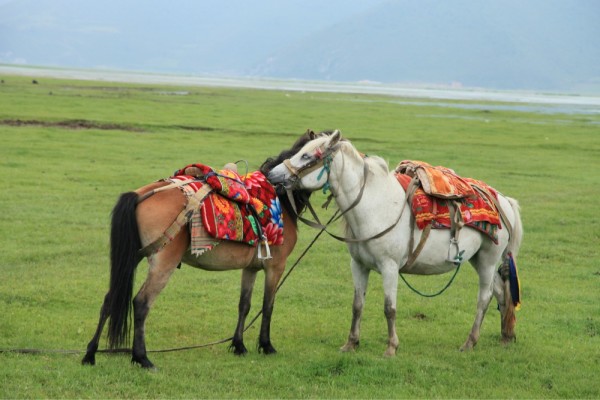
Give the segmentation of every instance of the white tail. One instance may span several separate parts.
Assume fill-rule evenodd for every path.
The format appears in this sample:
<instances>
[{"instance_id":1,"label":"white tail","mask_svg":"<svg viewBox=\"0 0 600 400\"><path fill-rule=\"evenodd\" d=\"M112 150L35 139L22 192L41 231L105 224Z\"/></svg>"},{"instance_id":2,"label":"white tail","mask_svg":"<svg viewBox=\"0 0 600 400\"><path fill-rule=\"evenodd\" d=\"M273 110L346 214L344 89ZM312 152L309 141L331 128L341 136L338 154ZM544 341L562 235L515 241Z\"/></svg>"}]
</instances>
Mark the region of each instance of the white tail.
<instances>
[{"instance_id":1,"label":"white tail","mask_svg":"<svg viewBox=\"0 0 600 400\"><path fill-rule=\"evenodd\" d=\"M510 204L514 215L514 220L512 223L512 228L513 232L509 240L507 251L512 253L514 259L516 260L522 241L523 237L523 229L520 212L520 207L517 200L509 197L506 197Z\"/></svg>"}]
</instances>

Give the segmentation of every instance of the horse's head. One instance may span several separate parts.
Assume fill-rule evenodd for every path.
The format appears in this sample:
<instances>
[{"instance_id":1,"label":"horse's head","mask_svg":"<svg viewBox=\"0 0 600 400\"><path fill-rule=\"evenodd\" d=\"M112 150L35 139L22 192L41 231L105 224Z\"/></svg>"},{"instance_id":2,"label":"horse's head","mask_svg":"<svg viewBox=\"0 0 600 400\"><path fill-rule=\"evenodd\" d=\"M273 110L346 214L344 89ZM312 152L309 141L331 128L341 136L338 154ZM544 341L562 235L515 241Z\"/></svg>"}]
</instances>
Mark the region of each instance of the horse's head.
<instances>
[{"instance_id":1,"label":"horse's head","mask_svg":"<svg viewBox=\"0 0 600 400\"><path fill-rule=\"evenodd\" d=\"M340 130L336 130L332 133L328 133L315 135L297 152L278 165L272 168L268 174L268 179L274 184L282 185L287 188L293 188L304 189L312 191L320 189L327 183L330 165L333 158L339 149L342 136Z\"/></svg>"}]
</instances>

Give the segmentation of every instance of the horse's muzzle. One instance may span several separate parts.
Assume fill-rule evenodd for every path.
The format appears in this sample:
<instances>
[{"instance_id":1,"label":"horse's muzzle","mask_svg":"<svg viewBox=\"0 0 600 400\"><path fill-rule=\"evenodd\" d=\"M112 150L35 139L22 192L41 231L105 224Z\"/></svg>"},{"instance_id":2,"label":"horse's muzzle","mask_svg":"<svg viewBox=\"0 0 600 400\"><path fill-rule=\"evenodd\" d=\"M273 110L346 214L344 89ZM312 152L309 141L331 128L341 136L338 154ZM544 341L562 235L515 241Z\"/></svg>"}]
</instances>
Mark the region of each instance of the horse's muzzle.
<instances>
[{"instance_id":1,"label":"horse's muzzle","mask_svg":"<svg viewBox=\"0 0 600 400\"><path fill-rule=\"evenodd\" d=\"M280 164L269 172L267 176L268 180L275 186L282 186L287 189L291 189L294 185L296 180L294 175L290 174L284 164Z\"/></svg>"}]
</instances>

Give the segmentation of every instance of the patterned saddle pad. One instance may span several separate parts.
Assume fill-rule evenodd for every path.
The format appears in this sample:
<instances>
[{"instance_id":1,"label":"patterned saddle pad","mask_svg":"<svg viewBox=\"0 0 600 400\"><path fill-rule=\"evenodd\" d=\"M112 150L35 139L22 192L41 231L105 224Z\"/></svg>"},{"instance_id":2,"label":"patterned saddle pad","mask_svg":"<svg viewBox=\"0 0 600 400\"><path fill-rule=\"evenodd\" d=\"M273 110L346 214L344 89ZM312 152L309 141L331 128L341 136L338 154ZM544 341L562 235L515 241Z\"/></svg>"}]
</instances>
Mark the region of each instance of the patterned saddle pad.
<instances>
[{"instance_id":1,"label":"patterned saddle pad","mask_svg":"<svg viewBox=\"0 0 600 400\"><path fill-rule=\"evenodd\" d=\"M439 166L434 167L424 161L404 160L398 164L395 171L401 174L405 174L411 176L417 175L421 183L421 186L425 193L441 198L462 198L476 194L467 180L459 176L451 169L445 167Z\"/></svg>"},{"instance_id":2,"label":"patterned saddle pad","mask_svg":"<svg viewBox=\"0 0 600 400\"><path fill-rule=\"evenodd\" d=\"M430 185L427 189L435 193L441 191L441 195L433 195L426 192L421 180L421 186L414 192L411 208L418 228L422 230L431 223L433 229L450 229L451 225L450 211L447 203L450 199L459 202L463 223L486 234L497 244L497 232L501 227L500 218L492 197L497 200L497 192L485 183L474 179L458 177L453 171L443 167L430 167L436 169L441 168L444 179L436 181L434 185ZM396 168L396 178L406 191L414 174L406 174L407 169ZM428 176L437 174L429 170ZM399 165L407 165L408 161L404 161Z\"/></svg>"},{"instance_id":3,"label":"patterned saddle pad","mask_svg":"<svg viewBox=\"0 0 600 400\"><path fill-rule=\"evenodd\" d=\"M175 172L174 176L191 176L205 181L215 192L228 199L237 202L247 204L250 202L251 196L245 186L241 176L233 170L225 169L217 171L210 167L202 164L191 164Z\"/></svg>"},{"instance_id":4,"label":"patterned saddle pad","mask_svg":"<svg viewBox=\"0 0 600 400\"><path fill-rule=\"evenodd\" d=\"M283 221L280 203L274 188L260 171L255 171L243 176L231 170L221 170L217 171L201 164L192 164L177 171L168 181L174 182L194 178L194 183L182 187L183 192L189 196L196 192L204 185L209 185L214 190L205 199L199 209L193 213L191 223L191 248L192 254L199 255L213 248L216 243L215 239L236 241L256 246L260 243L258 224L262 227L262 231L270 245L281 245L283 241ZM207 232L211 236L206 236L203 232ZM256 212L252 212L252 207Z\"/></svg>"}]
</instances>

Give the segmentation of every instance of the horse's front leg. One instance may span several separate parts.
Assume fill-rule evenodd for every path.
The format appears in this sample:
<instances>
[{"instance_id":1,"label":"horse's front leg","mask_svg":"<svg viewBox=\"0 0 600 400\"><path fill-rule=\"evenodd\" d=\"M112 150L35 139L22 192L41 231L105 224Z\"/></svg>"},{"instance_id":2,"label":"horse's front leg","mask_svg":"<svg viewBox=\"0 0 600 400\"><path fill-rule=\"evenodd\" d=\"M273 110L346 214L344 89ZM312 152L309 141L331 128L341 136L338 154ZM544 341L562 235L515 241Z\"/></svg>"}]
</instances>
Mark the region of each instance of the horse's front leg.
<instances>
[{"instance_id":1,"label":"horse's front leg","mask_svg":"<svg viewBox=\"0 0 600 400\"><path fill-rule=\"evenodd\" d=\"M352 319L351 326L347 342L340 349L340 351L345 352L353 351L358 347L360 340L360 326L363 308L365 303L366 291L369 278L369 270L363 267L352 258L351 266L354 284L354 296L352 308Z\"/></svg>"},{"instance_id":2,"label":"horse's front leg","mask_svg":"<svg viewBox=\"0 0 600 400\"><path fill-rule=\"evenodd\" d=\"M396 319L397 290L398 280L398 268L395 263L390 262L381 268L381 272L384 292L384 313L387 321L388 331L388 346L384 354L387 357L395 356L399 343L395 325Z\"/></svg>"},{"instance_id":3,"label":"horse's front leg","mask_svg":"<svg viewBox=\"0 0 600 400\"><path fill-rule=\"evenodd\" d=\"M251 300L256 277L257 275L257 270L253 269L244 269L242 273L241 289L238 310L238 323L231 343L230 348L236 355L246 355L247 350L243 342L243 335L245 327L245 322L251 306Z\"/></svg>"},{"instance_id":4,"label":"horse's front leg","mask_svg":"<svg viewBox=\"0 0 600 400\"><path fill-rule=\"evenodd\" d=\"M272 354L276 353L276 349L272 345L270 337L270 327L277 287L279 281L285 268L285 263L276 264L274 263L268 263L265 267L265 283L263 301L261 328L259 337L258 348L259 352L266 354Z\"/></svg>"},{"instance_id":5,"label":"horse's front leg","mask_svg":"<svg viewBox=\"0 0 600 400\"><path fill-rule=\"evenodd\" d=\"M87 347L86 353L82 361L82 365L95 365L95 355L98 349L99 342L101 334L108 317L108 313L109 293L107 293L104 299L103 304L100 311L100 315L98 325L95 333L93 337L89 343Z\"/></svg>"}]
</instances>

